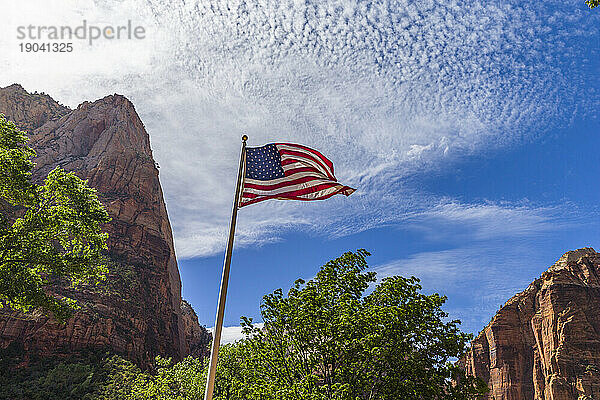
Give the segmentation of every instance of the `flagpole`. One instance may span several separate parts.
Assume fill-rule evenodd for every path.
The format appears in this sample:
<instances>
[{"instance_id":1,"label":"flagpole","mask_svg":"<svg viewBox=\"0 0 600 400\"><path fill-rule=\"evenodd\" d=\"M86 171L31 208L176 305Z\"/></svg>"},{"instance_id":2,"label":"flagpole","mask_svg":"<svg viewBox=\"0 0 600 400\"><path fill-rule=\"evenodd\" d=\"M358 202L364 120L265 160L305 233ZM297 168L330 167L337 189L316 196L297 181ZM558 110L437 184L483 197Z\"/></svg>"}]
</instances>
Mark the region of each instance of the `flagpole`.
<instances>
[{"instance_id":1,"label":"flagpole","mask_svg":"<svg viewBox=\"0 0 600 400\"><path fill-rule=\"evenodd\" d=\"M235 233L236 222L240 196L242 177L245 161L245 154L247 135L242 135L242 146L237 180L229 233L223 269L214 331L211 352L208 375L206 384L204 400L212 400L219 348L222 329L225 306L229 276L231 259Z\"/></svg>"}]
</instances>

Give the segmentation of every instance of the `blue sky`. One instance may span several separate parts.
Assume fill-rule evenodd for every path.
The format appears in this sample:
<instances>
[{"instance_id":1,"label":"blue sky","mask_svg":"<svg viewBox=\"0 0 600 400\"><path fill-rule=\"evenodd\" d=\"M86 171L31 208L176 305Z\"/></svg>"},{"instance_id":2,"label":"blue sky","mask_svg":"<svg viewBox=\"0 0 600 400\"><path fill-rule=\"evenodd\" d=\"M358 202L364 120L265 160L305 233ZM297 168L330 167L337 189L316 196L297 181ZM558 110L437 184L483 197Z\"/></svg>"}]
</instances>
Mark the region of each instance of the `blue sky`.
<instances>
[{"instance_id":1,"label":"blue sky","mask_svg":"<svg viewBox=\"0 0 600 400\"><path fill-rule=\"evenodd\" d=\"M320 265L346 251L366 247L372 254L368 261L381 277L397 274L420 277L426 293L437 292L449 296L446 308L454 318L462 319L464 330L475 333L481 330L501 305L518 291L522 290L566 251L582 247L600 247L600 234L598 213L600 161L597 148L600 125L597 121L583 121L553 132L546 137L530 141L509 150L495 151L459 160L447 168L410 177L410 183L433 196L458 199L466 204L478 204L473 208L449 207L430 218L420 218L406 223L387 224L358 233L330 239L318 233L286 233L278 242L266 244L256 248L238 248L234 254L225 325L234 326L241 315L252 316L260 320L258 312L262 295L280 287L287 289L296 278L309 279L315 275ZM193 258L180 261L180 268L184 282L184 296L196 305L208 304L217 297L223 254L210 257ZM196 307L200 320L211 326L215 310ZM242 208L239 218L240 224L246 223ZM233 328L228 334L236 338Z\"/></svg>"},{"instance_id":2,"label":"blue sky","mask_svg":"<svg viewBox=\"0 0 600 400\"><path fill-rule=\"evenodd\" d=\"M400 274L421 277L425 291L447 294L449 314L464 321L465 331L478 332L505 300L528 284L565 251L584 246L600 247L598 223L598 110L600 103L600 13L587 9L583 1L378 0L278 0L115 0L95 1L33 0L5 5L6 23L0 27L0 86L20 82L28 91L43 91L70 107L117 92L131 99L149 132L172 224L185 296L193 305L204 325L212 326L242 132L250 135L250 146L276 141L297 142L319 149L335 163L338 180L360 189L349 198L338 196L324 202L266 202L240 210L226 318L227 326L237 326L240 315L256 317L261 296L279 287L288 287L297 278L311 278L321 264L345 251L364 247L373 253L369 263L382 275ZM24 24L79 26L83 20L95 25L142 25L147 33L143 40L76 40L70 54L20 53L16 28Z\"/></svg>"}]
</instances>

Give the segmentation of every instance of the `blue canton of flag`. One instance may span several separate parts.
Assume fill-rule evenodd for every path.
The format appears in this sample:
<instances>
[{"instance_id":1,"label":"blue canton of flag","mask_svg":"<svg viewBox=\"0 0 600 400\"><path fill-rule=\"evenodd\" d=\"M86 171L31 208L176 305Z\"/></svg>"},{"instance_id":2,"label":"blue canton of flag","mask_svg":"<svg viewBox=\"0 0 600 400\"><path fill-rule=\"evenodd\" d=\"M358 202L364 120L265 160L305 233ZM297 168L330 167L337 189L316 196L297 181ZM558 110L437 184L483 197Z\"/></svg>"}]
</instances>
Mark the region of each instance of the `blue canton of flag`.
<instances>
[{"instance_id":1,"label":"blue canton of flag","mask_svg":"<svg viewBox=\"0 0 600 400\"><path fill-rule=\"evenodd\" d=\"M281 165L281 157L275 144L269 144L262 147L246 149L246 178L264 181L285 177L284 171Z\"/></svg>"}]
</instances>

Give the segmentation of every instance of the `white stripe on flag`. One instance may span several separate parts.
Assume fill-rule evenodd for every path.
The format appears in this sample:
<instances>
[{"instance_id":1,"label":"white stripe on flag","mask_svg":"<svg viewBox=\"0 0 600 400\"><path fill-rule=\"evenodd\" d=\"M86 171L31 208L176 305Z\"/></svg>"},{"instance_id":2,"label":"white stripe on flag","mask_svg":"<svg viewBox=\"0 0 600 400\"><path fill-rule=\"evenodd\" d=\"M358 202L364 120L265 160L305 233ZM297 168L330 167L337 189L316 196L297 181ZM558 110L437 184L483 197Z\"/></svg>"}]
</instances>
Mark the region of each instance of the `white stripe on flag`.
<instances>
[{"instance_id":1,"label":"white stripe on flag","mask_svg":"<svg viewBox=\"0 0 600 400\"><path fill-rule=\"evenodd\" d=\"M321 176L314 172L299 172L280 178L268 180L258 180L246 178L244 183L248 183L258 185L272 185L286 182L304 177L317 177L325 179L329 179L325 176Z\"/></svg>"},{"instance_id":2,"label":"white stripe on flag","mask_svg":"<svg viewBox=\"0 0 600 400\"><path fill-rule=\"evenodd\" d=\"M295 191L304 189L323 184L336 184L338 183L327 179L316 179L314 180L294 185L287 186L280 188L276 189L272 189L262 190L245 187L244 189L244 193L252 193L258 195L265 195L263 196L282 194Z\"/></svg>"},{"instance_id":3,"label":"white stripe on flag","mask_svg":"<svg viewBox=\"0 0 600 400\"><path fill-rule=\"evenodd\" d=\"M298 197L306 199L314 199L323 197L327 195L338 191L343 185L337 185L330 188L326 188L321 190L317 192L308 193L303 195L297 196Z\"/></svg>"},{"instance_id":4,"label":"white stripe on flag","mask_svg":"<svg viewBox=\"0 0 600 400\"><path fill-rule=\"evenodd\" d=\"M333 171L329 167L319 156L314 153L302 148L283 144L279 144L276 146L280 149L288 150L297 152L302 153L307 155L307 158L310 158L314 162L312 159L316 160L330 175L334 175ZM292 155L281 155L286 157L295 158L299 158L302 156Z\"/></svg>"},{"instance_id":5,"label":"white stripe on flag","mask_svg":"<svg viewBox=\"0 0 600 400\"><path fill-rule=\"evenodd\" d=\"M316 169L326 176L328 176L327 170L323 168L323 166L319 164L312 160L301 157L282 154L281 156L282 160L286 160L290 159L296 161L295 163L284 165L283 166L284 171L288 170L292 168L297 168L303 166L307 166L312 167Z\"/></svg>"}]
</instances>

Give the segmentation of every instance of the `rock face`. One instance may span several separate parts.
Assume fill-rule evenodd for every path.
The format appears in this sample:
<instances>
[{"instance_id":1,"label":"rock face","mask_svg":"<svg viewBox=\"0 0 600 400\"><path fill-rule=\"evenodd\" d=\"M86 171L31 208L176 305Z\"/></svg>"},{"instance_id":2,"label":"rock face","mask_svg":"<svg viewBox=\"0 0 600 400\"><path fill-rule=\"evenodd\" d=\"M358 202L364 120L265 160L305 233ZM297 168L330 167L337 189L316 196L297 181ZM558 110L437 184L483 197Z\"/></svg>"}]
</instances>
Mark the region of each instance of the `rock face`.
<instances>
[{"instance_id":1,"label":"rock face","mask_svg":"<svg viewBox=\"0 0 600 400\"><path fill-rule=\"evenodd\" d=\"M182 311L184 330L186 341L189 345L189 351L192 356L202 358L210 356L210 349L209 347L212 336L207 331L205 327L199 325L197 315L191 306L187 301L183 300L181 309Z\"/></svg>"},{"instance_id":2,"label":"rock face","mask_svg":"<svg viewBox=\"0 0 600 400\"><path fill-rule=\"evenodd\" d=\"M56 120L72 111L66 107L61 105L45 94L33 94L27 93L19 84L14 84L5 88L0 88L0 103L1 107L0 112L10 119L14 122L19 122L19 127L23 130L30 132L51 120Z\"/></svg>"},{"instance_id":3,"label":"rock face","mask_svg":"<svg viewBox=\"0 0 600 400\"><path fill-rule=\"evenodd\" d=\"M490 391L486 399L501 400L583 400L600 399L600 254L589 247L566 253L524 291L516 295L507 302L473 342L471 351L460 362L469 374L479 377L488 383Z\"/></svg>"},{"instance_id":4,"label":"rock face","mask_svg":"<svg viewBox=\"0 0 600 400\"><path fill-rule=\"evenodd\" d=\"M110 275L106 283L100 287L83 287L75 290L56 287L52 290L75 297L83 308L63 326L49 317L25 315L0 309L0 349L16 344L23 347L26 354L39 353L43 355L68 354L85 349L111 350L145 366L157 353L180 359L205 342L209 334L190 317L189 305L182 303L180 279L174 249L171 229L147 133L131 102L121 95L112 95L91 103L86 101L73 111L60 105L46 95L28 94L19 84L0 89L0 112L30 134L30 145L36 152L34 179L41 179L52 169L59 166L68 171L73 171L97 190L112 219L103 229L109 233Z\"/></svg>"}]
</instances>

